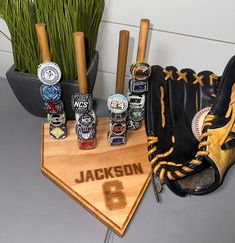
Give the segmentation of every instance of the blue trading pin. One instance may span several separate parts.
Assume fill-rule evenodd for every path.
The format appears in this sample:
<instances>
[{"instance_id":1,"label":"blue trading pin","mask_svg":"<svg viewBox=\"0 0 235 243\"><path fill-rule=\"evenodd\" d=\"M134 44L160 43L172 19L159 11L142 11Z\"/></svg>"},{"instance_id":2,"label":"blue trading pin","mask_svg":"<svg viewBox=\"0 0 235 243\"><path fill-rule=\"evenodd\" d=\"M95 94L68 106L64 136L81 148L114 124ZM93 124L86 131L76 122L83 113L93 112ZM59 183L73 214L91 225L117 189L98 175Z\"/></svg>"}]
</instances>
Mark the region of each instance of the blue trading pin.
<instances>
[{"instance_id":1,"label":"blue trading pin","mask_svg":"<svg viewBox=\"0 0 235 243\"><path fill-rule=\"evenodd\" d=\"M148 84L147 80L141 81L136 81L136 80L132 78L132 79L129 80L129 87L128 87L130 92L134 94L143 94L147 92L148 90Z\"/></svg>"},{"instance_id":2,"label":"blue trading pin","mask_svg":"<svg viewBox=\"0 0 235 243\"><path fill-rule=\"evenodd\" d=\"M89 139L93 139L95 137L96 133L96 131L95 126L87 127L81 126L80 124L76 124L76 132L78 139L84 140Z\"/></svg>"},{"instance_id":3,"label":"blue trading pin","mask_svg":"<svg viewBox=\"0 0 235 243\"><path fill-rule=\"evenodd\" d=\"M42 84L40 88L40 92L41 96L45 102L56 102L60 100L62 92L61 88L62 87L58 84L51 86L50 86L43 84Z\"/></svg>"}]
</instances>

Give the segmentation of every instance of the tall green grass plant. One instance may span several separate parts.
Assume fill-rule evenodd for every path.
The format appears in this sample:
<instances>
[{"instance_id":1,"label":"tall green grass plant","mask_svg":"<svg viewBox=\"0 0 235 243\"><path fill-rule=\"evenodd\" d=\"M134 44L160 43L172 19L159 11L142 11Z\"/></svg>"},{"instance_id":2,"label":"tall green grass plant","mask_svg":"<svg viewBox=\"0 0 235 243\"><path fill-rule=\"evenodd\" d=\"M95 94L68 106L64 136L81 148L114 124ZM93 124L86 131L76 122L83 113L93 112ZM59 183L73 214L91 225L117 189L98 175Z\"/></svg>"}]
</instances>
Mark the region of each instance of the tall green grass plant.
<instances>
[{"instance_id":1,"label":"tall green grass plant","mask_svg":"<svg viewBox=\"0 0 235 243\"><path fill-rule=\"evenodd\" d=\"M28 72L36 74L37 66L41 61L37 41L35 29L35 23L46 23L50 49L53 61L59 64L62 70L64 79L76 79L76 70L74 50L73 39L73 33L77 31L81 31L85 32L87 61L89 63L91 57L96 45L98 30L104 8L104 0L0 0L0 17L4 19L9 29L15 65L19 71Z\"/></svg>"}]
</instances>

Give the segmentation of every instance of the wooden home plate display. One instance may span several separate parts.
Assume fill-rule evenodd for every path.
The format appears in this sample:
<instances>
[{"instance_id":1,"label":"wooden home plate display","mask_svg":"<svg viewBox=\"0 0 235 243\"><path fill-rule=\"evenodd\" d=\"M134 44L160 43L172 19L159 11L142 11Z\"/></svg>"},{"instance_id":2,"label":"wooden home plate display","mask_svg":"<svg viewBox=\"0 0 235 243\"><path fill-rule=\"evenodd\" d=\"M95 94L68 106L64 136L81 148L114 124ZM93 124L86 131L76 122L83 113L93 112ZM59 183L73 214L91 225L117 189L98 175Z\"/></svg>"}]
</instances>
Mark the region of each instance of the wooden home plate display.
<instances>
[{"instance_id":1,"label":"wooden home plate display","mask_svg":"<svg viewBox=\"0 0 235 243\"><path fill-rule=\"evenodd\" d=\"M68 136L63 140L55 140L50 137L48 133L48 124L44 124L42 130L41 168L44 174L68 194L79 202L95 216L121 237L122 236L130 221L147 187L150 180L150 167L148 163L145 130L143 126L138 131L128 131L128 140L125 146L108 146L107 135L108 118L99 118L97 126L97 148L90 150L82 150L78 149L77 137L75 131L75 121L68 121Z\"/></svg>"}]
</instances>

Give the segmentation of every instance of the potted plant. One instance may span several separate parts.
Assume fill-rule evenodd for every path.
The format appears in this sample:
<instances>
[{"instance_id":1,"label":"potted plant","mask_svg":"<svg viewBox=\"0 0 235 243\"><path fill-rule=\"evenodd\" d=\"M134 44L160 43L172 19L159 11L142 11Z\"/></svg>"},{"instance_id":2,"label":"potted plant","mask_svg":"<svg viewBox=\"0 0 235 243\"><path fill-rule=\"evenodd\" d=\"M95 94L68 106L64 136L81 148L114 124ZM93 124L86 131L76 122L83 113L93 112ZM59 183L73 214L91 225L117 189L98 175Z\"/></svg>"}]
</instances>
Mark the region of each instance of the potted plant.
<instances>
[{"instance_id":1,"label":"potted plant","mask_svg":"<svg viewBox=\"0 0 235 243\"><path fill-rule=\"evenodd\" d=\"M43 102L40 96L39 89L41 84L36 75L37 67L41 62L35 29L35 23L46 23L52 60L60 65L63 75L63 79L61 83L63 91L63 98L68 119L72 119L74 116L71 109L70 100L72 93L76 93L78 89L76 82L76 69L73 39L73 33L77 31L83 31L85 34L87 63L88 71L87 71L89 86L89 92L92 93L96 78L98 63L98 53L95 49L99 26L104 8L104 0L9 0L0 0L0 17L4 19L9 29L12 46L14 60L14 64L7 72L7 78L13 91L17 98L24 108L34 115L38 116L45 117L46 113L43 109Z\"/></svg>"}]
</instances>

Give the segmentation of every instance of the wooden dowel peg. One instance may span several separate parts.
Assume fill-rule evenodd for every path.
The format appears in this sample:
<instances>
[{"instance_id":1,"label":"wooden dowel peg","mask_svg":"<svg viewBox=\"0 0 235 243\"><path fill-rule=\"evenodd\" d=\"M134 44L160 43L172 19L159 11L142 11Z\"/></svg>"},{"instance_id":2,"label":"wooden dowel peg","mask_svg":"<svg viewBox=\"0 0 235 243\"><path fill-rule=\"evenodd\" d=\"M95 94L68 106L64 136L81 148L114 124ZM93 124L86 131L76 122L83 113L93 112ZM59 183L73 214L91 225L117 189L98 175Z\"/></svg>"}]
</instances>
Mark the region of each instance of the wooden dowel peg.
<instances>
[{"instance_id":1,"label":"wooden dowel peg","mask_svg":"<svg viewBox=\"0 0 235 243\"><path fill-rule=\"evenodd\" d=\"M150 20L148 19L141 19L139 35L138 49L137 54L137 62L143 62L145 58L146 49L148 37L148 33L150 22Z\"/></svg>"},{"instance_id":2,"label":"wooden dowel peg","mask_svg":"<svg viewBox=\"0 0 235 243\"><path fill-rule=\"evenodd\" d=\"M80 93L84 94L88 93L88 86L86 72L86 65L85 48L84 33L82 32L75 32L74 35L74 40L75 50L77 69L78 77L78 81L79 89Z\"/></svg>"},{"instance_id":3,"label":"wooden dowel peg","mask_svg":"<svg viewBox=\"0 0 235 243\"><path fill-rule=\"evenodd\" d=\"M125 30L121 30L119 36L119 41L118 58L117 67L116 86L116 93L120 93L122 94L124 90L125 76L126 70L127 58L129 42L129 31Z\"/></svg>"},{"instance_id":4,"label":"wooden dowel peg","mask_svg":"<svg viewBox=\"0 0 235 243\"><path fill-rule=\"evenodd\" d=\"M50 62L51 60L50 52L49 49L48 38L46 30L46 28L45 24L41 23L39 23L35 25L37 37L40 51L42 60L44 62Z\"/></svg>"}]
</instances>

